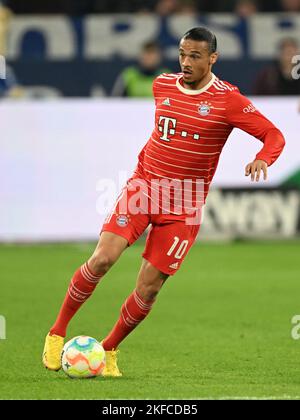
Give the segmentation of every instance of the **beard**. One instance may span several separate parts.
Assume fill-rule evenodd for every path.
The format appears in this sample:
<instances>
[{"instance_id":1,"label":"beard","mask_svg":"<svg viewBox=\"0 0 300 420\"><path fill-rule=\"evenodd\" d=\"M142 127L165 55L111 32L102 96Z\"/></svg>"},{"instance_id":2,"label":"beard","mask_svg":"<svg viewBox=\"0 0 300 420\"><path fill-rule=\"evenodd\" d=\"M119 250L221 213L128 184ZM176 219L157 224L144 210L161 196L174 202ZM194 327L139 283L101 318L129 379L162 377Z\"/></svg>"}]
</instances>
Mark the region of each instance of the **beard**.
<instances>
[{"instance_id":1,"label":"beard","mask_svg":"<svg viewBox=\"0 0 300 420\"><path fill-rule=\"evenodd\" d=\"M192 85L195 84L195 80L186 80L183 78L184 83L188 85Z\"/></svg>"}]
</instances>

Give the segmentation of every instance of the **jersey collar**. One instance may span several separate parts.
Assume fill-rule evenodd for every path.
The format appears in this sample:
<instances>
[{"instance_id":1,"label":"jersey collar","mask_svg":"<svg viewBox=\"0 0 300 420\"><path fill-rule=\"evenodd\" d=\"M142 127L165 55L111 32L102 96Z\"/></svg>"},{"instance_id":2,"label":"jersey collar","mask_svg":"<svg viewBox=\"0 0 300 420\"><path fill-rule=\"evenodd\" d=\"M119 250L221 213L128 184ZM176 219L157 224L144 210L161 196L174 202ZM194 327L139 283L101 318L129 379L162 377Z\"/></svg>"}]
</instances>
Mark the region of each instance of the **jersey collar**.
<instances>
[{"instance_id":1,"label":"jersey collar","mask_svg":"<svg viewBox=\"0 0 300 420\"><path fill-rule=\"evenodd\" d=\"M179 90L184 93L190 95L198 95L205 92L206 91L212 86L216 79L216 77L212 72L212 78L209 83L202 88L198 90L187 89L182 86L179 80L183 77L181 75L176 81L176 85Z\"/></svg>"}]
</instances>

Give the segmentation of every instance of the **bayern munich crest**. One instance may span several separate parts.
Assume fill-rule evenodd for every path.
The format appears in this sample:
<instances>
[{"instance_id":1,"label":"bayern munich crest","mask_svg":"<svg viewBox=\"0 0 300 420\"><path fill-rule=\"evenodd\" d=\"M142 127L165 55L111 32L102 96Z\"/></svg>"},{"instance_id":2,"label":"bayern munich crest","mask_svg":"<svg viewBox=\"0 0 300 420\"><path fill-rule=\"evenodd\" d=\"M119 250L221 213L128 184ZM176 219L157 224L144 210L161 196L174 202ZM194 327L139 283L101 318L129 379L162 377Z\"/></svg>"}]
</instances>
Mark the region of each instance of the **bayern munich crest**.
<instances>
[{"instance_id":1,"label":"bayern munich crest","mask_svg":"<svg viewBox=\"0 0 300 420\"><path fill-rule=\"evenodd\" d=\"M206 101L205 102L201 102L199 106L198 111L201 116L207 116L210 112L211 108L211 104Z\"/></svg>"},{"instance_id":2,"label":"bayern munich crest","mask_svg":"<svg viewBox=\"0 0 300 420\"><path fill-rule=\"evenodd\" d=\"M126 227L128 224L129 220L127 216L125 215L118 215L116 219L116 224L117 222L118 226L122 227Z\"/></svg>"}]
</instances>

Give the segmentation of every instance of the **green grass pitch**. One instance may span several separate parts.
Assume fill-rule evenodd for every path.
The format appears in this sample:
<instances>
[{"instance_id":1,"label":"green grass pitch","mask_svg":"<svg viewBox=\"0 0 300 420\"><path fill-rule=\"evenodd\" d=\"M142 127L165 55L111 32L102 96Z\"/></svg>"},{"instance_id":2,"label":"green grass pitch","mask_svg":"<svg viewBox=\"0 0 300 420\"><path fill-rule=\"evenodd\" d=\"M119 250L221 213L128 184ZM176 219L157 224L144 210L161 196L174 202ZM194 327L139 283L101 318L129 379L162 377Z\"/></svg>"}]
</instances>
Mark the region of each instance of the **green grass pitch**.
<instances>
[{"instance_id":1,"label":"green grass pitch","mask_svg":"<svg viewBox=\"0 0 300 420\"><path fill-rule=\"evenodd\" d=\"M292 317L300 312L300 263L299 242L257 243L195 244L178 274L167 281L149 317L121 345L119 364L124 376L119 379L70 380L62 373L47 372L40 363L45 336L57 313L73 271L89 257L95 245L0 246L0 314L7 318L7 340L0 340L0 399L170 399L231 398L300 398L300 342L291 339ZM138 243L126 251L99 286L93 296L71 322L68 338L81 334L90 335L102 340L117 319L121 304L134 287L137 272L140 266L143 243Z\"/></svg>"}]
</instances>

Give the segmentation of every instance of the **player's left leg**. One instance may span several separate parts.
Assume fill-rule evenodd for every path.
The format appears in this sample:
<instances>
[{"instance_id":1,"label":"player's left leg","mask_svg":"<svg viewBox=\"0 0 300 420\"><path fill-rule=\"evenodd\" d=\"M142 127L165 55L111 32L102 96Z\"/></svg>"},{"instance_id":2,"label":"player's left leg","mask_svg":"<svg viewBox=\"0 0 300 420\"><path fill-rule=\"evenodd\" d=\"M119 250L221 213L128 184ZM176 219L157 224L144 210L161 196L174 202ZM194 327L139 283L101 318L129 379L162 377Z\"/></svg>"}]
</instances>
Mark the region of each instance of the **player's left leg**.
<instances>
[{"instance_id":1,"label":"player's left leg","mask_svg":"<svg viewBox=\"0 0 300 420\"><path fill-rule=\"evenodd\" d=\"M156 297L168 276L155 267L148 261L144 259L138 276L136 288L126 300L122 306L120 316L117 322L107 337L103 340L102 344L106 352L106 366L102 375L115 377L122 376L117 365L117 348L119 345L136 327L149 313L156 298Z\"/></svg>"}]
</instances>

